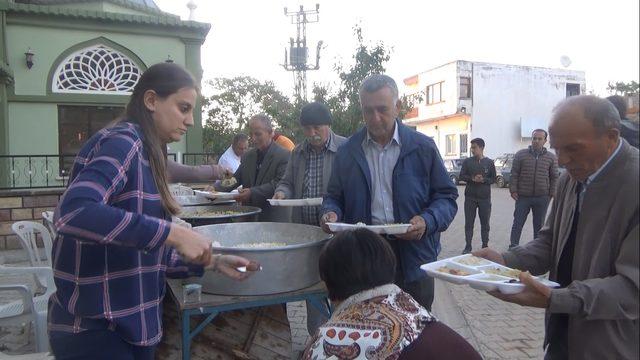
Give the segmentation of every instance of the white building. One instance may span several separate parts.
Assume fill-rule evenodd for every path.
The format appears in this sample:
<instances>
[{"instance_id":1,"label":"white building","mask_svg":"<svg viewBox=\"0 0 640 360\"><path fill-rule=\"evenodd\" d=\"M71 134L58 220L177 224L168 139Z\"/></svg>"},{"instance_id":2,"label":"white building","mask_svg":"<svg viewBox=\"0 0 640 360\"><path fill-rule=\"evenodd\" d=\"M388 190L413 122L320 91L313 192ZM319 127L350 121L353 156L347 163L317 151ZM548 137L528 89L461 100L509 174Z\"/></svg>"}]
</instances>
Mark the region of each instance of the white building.
<instances>
[{"instance_id":1,"label":"white building","mask_svg":"<svg viewBox=\"0 0 640 360\"><path fill-rule=\"evenodd\" d=\"M444 158L454 158L470 156L469 149L471 139L479 137L486 141L485 154L492 158L507 153L513 153L530 145L531 131L537 128L547 129L551 113L555 105L566 97L585 93L585 72L563 69L554 69L464 61L459 60L446 64L408 78L404 80L406 95L417 94L423 98L414 109L405 116L404 123L433 138Z\"/></svg>"}]
</instances>

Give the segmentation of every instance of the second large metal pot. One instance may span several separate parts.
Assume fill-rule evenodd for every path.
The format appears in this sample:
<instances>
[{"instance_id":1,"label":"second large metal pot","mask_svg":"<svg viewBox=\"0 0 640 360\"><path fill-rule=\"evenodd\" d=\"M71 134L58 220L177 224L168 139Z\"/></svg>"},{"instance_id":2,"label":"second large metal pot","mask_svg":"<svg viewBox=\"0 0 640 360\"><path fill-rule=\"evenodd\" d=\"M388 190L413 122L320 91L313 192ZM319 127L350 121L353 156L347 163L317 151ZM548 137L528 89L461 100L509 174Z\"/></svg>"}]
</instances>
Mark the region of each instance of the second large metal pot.
<instances>
[{"instance_id":1,"label":"second large metal pot","mask_svg":"<svg viewBox=\"0 0 640 360\"><path fill-rule=\"evenodd\" d=\"M261 211L261 209L257 207L233 205L210 205L206 206L191 206L182 208L178 217L194 226L198 226L234 222L244 222L257 220L257 216Z\"/></svg>"},{"instance_id":2,"label":"second large metal pot","mask_svg":"<svg viewBox=\"0 0 640 360\"><path fill-rule=\"evenodd\" d=\"M231 223L196 227L193 229L215 241L213 251L215 253L238 255L260 263L262 270L254 273L247 279L243 281L235 281L218 273L207 271L200 280L204 292L226 295L264 295L294 291L311 286L320 281L318 266L319 255L322 248L331 235L324 233L320 227L300 224L278 223ZM271 247L246 247L255 245L259 243L269 243Z\"/></svg>"}]
</instances>

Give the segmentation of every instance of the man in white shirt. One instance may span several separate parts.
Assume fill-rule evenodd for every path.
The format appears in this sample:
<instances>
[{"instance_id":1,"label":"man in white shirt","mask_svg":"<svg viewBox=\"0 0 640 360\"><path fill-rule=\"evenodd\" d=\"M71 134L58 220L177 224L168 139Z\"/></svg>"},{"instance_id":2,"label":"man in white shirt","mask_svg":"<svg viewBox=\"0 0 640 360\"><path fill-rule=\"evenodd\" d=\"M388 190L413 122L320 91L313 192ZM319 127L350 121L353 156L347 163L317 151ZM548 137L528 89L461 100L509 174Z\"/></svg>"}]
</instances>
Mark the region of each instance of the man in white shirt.
<instances>
[{"instance_id":1,"label":"man in white shirt","mask_svg":"<svg viewBox=\"0 0 640 360\"><path fill-rule=\"evenodd\" d=\"M218 162L218 165L222 166L231 170L232 174L236 171L240 165L241 161L241 158L248 149L248 136L242 133L238 133L240 134L235 135L233 139L232 145L223 153Z\"/></svg>"}]
</instances>

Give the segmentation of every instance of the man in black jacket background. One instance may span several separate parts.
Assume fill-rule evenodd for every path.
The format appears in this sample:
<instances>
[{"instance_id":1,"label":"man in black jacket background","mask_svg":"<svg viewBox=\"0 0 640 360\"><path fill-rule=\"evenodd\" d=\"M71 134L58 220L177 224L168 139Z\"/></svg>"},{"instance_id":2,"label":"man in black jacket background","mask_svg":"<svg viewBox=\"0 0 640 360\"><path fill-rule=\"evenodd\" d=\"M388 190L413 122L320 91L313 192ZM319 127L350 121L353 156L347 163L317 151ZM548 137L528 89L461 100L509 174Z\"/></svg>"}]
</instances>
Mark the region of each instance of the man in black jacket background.
<instances>
[{"instance_id":1,"label":"man in black jacket background","mask_svg":"<svg viewBox=\"0 0 640 360\"><path fill-rule=\"evenodd\" d=\"M476 138L471 141L470 149L473 156L467 159L463 162L460 174L460 179L466 183L464 207L465 217L465 237L466 245L462 254L470 253L472 250L472 241L474 224L477 210L480 219L482 246L484 248L488 246L489 239L491 207L491 186L495 181L496 173L494 161L484 155L485 141L480 138Z\"/></svg>"}]
</instances>

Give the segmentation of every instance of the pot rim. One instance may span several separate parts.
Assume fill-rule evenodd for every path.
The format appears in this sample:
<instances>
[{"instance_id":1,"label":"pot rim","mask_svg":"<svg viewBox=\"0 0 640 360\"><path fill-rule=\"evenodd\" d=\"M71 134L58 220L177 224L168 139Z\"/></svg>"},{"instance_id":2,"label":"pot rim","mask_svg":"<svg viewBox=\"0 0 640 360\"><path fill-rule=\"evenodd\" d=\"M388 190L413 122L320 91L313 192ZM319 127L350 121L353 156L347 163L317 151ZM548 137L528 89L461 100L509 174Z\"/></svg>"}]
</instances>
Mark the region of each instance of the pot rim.
<instances>
[{"instance_id":1,"label":"pot rim","mask_svg":"<svg viewBox=\"0 0 640 360\"><path fill-rule=\"evenodd\" d=\"M239 252L267 252L285 250L292 250L316 246L323 244L330 240L333 236L333 234L326 234L329 236L327 238L310 242L299 244L281 246L264 248L246 248L234 247L216 246L212 246L212 250L219 250Z\"/></svg>"},{"instance_id":2,"label":"pot rim","mask_svg":"<svg viewBox=\"0 0 640 360\"><path fill-rule=\"evenodd\" d=\"M197 211L192 209L197 207L204 208L211 208L214 210L224 211L229 209L234 210L236 209L240 211L245 210L247 211L243 212L234 214L216 215L206 216L193 216L189 214L182 215L178 214L179 218L186 221L191 220L208 220L240 218L260 214L262 211L262 209L258 207L248 206L226 205L196 205L194 206L188 206L191 208L187 211Z\"/></svg>"}]
</instances>

